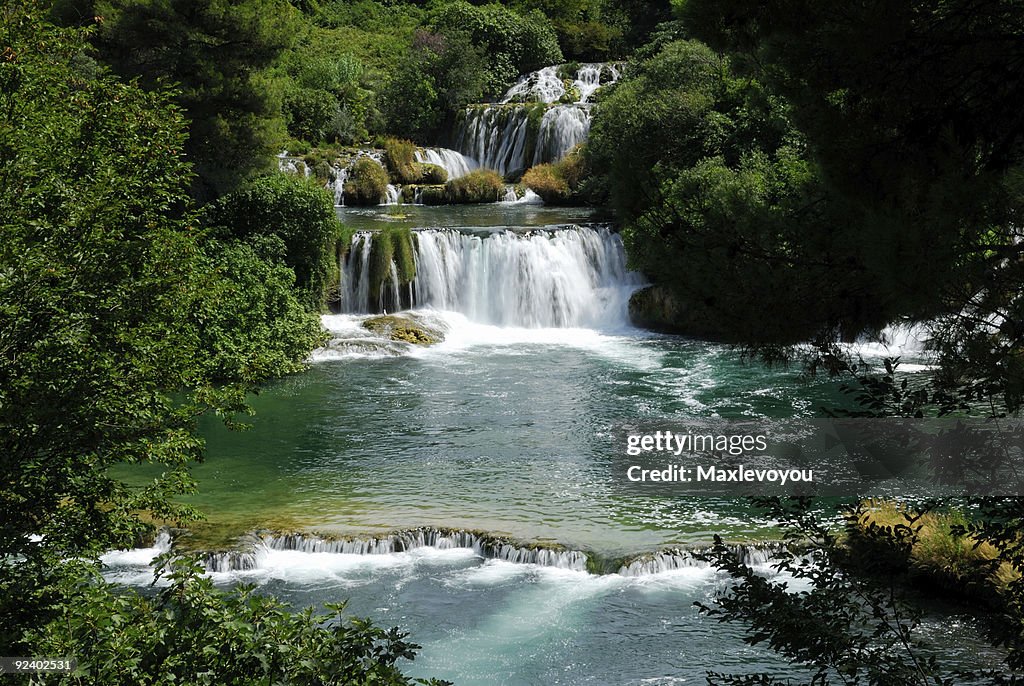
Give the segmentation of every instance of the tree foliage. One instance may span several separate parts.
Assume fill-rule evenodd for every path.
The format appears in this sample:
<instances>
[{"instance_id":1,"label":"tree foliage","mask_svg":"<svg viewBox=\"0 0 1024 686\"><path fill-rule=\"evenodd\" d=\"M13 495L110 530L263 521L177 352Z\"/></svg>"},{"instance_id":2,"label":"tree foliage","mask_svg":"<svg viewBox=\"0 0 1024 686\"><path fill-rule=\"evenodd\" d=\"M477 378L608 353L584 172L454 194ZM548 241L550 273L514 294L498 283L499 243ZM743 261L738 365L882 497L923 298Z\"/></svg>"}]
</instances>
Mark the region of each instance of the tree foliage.
<instances>
[{"instance_id":1,"label":"tree foliage","mask_svg":"<svg viewBox=\"0 0 1024 686\"><path fill-rule=\"evenodd\" d=\"M155 598L109 586L93 576L95 556L107 549L135 546L150 526L142 517L184 522L196 515L173 498L194 488L188 465L201 456L203 445L195 433L195 418L209 409L228 414L244 410L244 392L265 380L296 369L321 338L320 322L297 301L293 269L267 260L277 254L283 260L294 234L248 236L248 242L207 240L199 230L188 195L191 171L182 154L186 122L171 93L144 90L117 80L89 60L85 31L48 25L39 6L19 0L0 4L4 27L0 66L0 303L0 561L0 648L8 655L57 653L82 660L77 683L268 683L287 674L302 683L407 683L394 666L414 649L401 635L332 614L332 628L319 626L328 617L288 613L277 603L244 590L221 595L187 563L172 574L169 587ZM158 464L163 474L134 486L117 478L127 465ZM295 191L320 211L321 189Z\"/></svg>"},{"instance_id":2,"label":"tree foliage","mask_svg":"<svg viewBox=\"0 0 1024 686\"><path fill-rule=\"evenodd\" d=\"M173 84L178 88L176 98L190 120L186 151L197 173L193 192L203 201L227 193L256 172L267 169L284 136L280 91L269 76L268 69L291 43L297 30L296 12L285 0L201 0L99 0L95 11L103 18L99 43L103 57L120 75L138 79L147 89Z\"/></svg>"},{"instance_id":3,"label":"tree foliage","mask_svg":"<svg viewBox=\"0 0 1024 686\"><path fill-rule=\"evenodd\" d=\"M431 25L442 34L460 33L468 35L472 44L483 51L488 61L487 77L485 92L492 96L500 95L518 76L561 61L562 55L554 30L541 12L532 12L522 15L499 4L473 5L463 0L455 0L443 4L435 10L431 19Z\"/></svg>"},{"instance_id":4,"label":"tree foliage","mask_svg":"<svg viewBox=\"0 0 1024 686\"><path fill-rule=\"evenodd\" d=\"M483 49L474 45L466 33L452 31L442 34L421 30L416 33L407 55L399 64L382 94L382 108L389 132L404 137L430 141L440 138L446 125L455 121L455 115L468 104L482 99L488 77L487 59Z\"/></svg>"},{"instance_id":5,"label":"tree foliage","mask_svg":"<svg viewBox=\"0 0 1024 686\"><path fill-rule=\"evenodd\" d=\"M78 665L74 675L61 675L55 683L139 686L177 683L248 686L254 684L286 683L307 686L350 684L354 686L404 686L414 683L395 667L399 660L412 659L418 646L408 642L398 629L386 630L345 613L344 604L328 605L326 614L315 614L311 608L301 612L290 611L284 604L245 585L219 592L194 560L184 557L163 570L163 586L151 597L118 591L84 574L68 579L67 601L60 606L54 620L34 633L32 643L44 654L77 656ZM444 681L415 681L440 686Z\"/></svg>"},{"instance_id":6,"label":"tree foliage","mask_svg":"<svg viewBox=\"0 0 1024 686\"><path fill-rule=\"evenodd\" d=\"M302 300L311 310L320 311L332 276L337 276L334 262L335 248L341 234L341 226L334 209L333 200L323 187L305 179L286 174L275 173L258 179L220 200L207 210L207 221L220 236L248 241L256 247L265 246L264 257L275 261L275 250L268 240L279 239L283 249L278 260L294 272L295 287L302 292Z\"/></svg>"}]
</instances>

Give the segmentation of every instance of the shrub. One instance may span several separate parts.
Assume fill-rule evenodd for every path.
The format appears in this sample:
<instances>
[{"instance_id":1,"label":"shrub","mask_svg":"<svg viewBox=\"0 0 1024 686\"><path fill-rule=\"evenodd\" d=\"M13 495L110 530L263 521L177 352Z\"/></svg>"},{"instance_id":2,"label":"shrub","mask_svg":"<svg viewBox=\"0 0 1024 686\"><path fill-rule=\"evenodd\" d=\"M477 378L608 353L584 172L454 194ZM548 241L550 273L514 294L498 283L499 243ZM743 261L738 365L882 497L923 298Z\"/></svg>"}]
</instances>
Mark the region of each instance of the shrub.
<instances>
[{"instance_id":1,"label":"shrub","mask_svg":"<svg viewBox=\"0 0 1024 686\"><path fill-rule=\"evenodd\" d=\"M555 163L538 165L527 171L522 180L522 184L534 191L548 204L562 204L579 201L579 190L585 176L585 164L581 148L577 147L561 160Z\"/></svg>"},{"instance_id":2,"label":"shrub","mask_svg":"<svg viewBox=\"0 0 1024 686\"><path fill-rule=\"evenodd\" d=\"M446 123L468 104L482 100L488 72L488 64L483 48L473 45L465 33L449 32L444 35L421 30L414 35L413 44L403 59L391 72L391 78L380 94L381 108L389 132L419 140L436 137L446 128Z\"/></svg>"},{"instance_id":3,"label":"shrub","mask_svg":"<svg viewBox=\"0 0 1024 686\"><path fill-rule=\"evenodd\" d=\"M196 306L203 323L199 343L206 355L202 362L208 369L208 375L215 379L245 378L254 380L303 370L303 360L310 350L325 342L319 318L309 309L322 307L330 266L326 262L333 254L333 243L323 256L325 263L316 267L323 272L315 293L307 286L296 292L295 272L279 260L289 261L286 244L277 236L256 236L247 241L212 241L205 248L209 272L219 276L214 292Z\"/></svg>"},{"instance_id":4,"label":"shrub","mask_svg":"<svg viewBox=\"0 0 1024 686\"><path fill-rule=\"evenodd\" d=\"M474 46L486 48L489 61L487 90L489 94L496 95L504 91L519 74L528 72L562 61L562 55L555 32L544 15L538 12L522 14L499 4L477 6L463 0L442 4L434 13L432 24L443 33L462 32L468 34Z\"/></svg>"},{"instance_id":5,"label":"shrub","mask_svg":"<svg viewBox=\"0 0 1024 686\"><path fill-rule=\"evenodd\" d=\"M416 145L410 141L391 138L384 140L384 160L391 177L401 184L417 183L422 173L415 160Z\"/></svg>"},{"instance_id":6,"label":"shrub","mask_svg":"<svg viewBox=\"0 0 1024 686\"><path fill-rule=\"evenodd\" d=\"M448 200L447 199L446 189L442 187L428 187L422 189L420 200L421 204L434 206L446 204Z\"/></svg>"},{"instance_id":7,"label":"shrub","mask_svg":"<svg viewBox=\"0 0 1024 686\"><path fill-rule=\"evenodd\" d=\"M376 684L380 686L412 686L415 682L440 686L448 682L414 680L403 676L396 663L413 658L419 646L405 640L406 635L397 629L386 630L344 612L344 604L325 604L326 613L292 612L280 600L256 593L253 586L241 586L224 592L215 588L195 559L176 561L166 577L171 583L153 594L143 594L90 579L72 576L66 584L66 600L56 618L38 631L32 646L38 652L77 658L79 668L73 683L99 683L117 686L182 683L235 685L248 684Z\"/></svg>"},{"instance_id":8,"label":"shrub","mask_svg":"<svg viewBox=\"0 0 1024 686\"><path fill-rule=\"evenodd\" d=\"M502 178L497 172L482 169L471 172L465 176L448 182L445 188L446 199L453 204L462 204L495 202L499 200L504 191L504 182Z\"/></svg>"},{"instance_id":9,"label":"shrub","mask_svg":"<svg viewBox=\"0 0 1024 686\"><path fill-rule=\"evenodd\" d=\"M418 183L429 185L440 185L448 182L448 173L444 168L433 164L420 164L421 174Z\"/></svg>"},{"instance_id":10,"label":"shrub","mask_svg":"<svg viewBox=\"0 0 1024 686\"><path fill-rule=\"evenodd\" d=\"M284 100L284 110L287 128L289 135L315 144L333 138L333 125L339 116L340 109L336 98L326 91L306 88L291 89Z\"/></svg>"},{"instance_id":11,"label":"shrub","mask_svg":"<svg viewBox=\"0 0 1024 686\"><path fill-rule=\"evenodd\" d=\"M346 204L363 206L380 204L385 197L389 179L388 174L381 164L372 159L364 157L356 161L344 187Z\"/></svg>"},{"instance_id":12,"label":"shrub","mask_svg":"<svg viewBox=\"0 0 1024 686\"><path fill-rule=\"evenodd\" d=\"M250 241L261 236L278 236L284 245L283 263L294 270L296 287L308 293L304 300L310 308L320 310L329 285L333 248L341 229L330 196L322 186L302 178L286 174L274 174L259 178L246 187L223 198L208 209L207 221L219 236Z\"/></svg>"},{"instance_id":13,"label":"shrub","mask_svg":"<svg viewBox=\"0 0 1024 686\"><path fill-rule=\"evenodd\" d=\"M553 164L540 164L528 170L522 179L522 183L540 196L546 203L555 204L566 201L570 194L569 187L565 180L558 172Z\"/></svg>"}]
</instances>

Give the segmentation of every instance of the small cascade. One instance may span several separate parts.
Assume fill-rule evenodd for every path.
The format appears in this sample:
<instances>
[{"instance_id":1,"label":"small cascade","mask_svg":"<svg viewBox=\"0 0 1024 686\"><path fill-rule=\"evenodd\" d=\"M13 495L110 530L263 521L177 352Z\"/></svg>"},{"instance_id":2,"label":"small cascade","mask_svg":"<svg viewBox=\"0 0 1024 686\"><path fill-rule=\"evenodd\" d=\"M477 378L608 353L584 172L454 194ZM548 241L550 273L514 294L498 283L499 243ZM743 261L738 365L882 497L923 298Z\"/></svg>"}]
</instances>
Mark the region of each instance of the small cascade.
<instances>
[{"instance_id":1,"label":"small cascade","mask_svg":"<svg viewBox=\"0 0 1024 686\"><path fill-rule=\"evenodd\" d=\"M598 64L585 64L580 66L574 84L580 95L579 102L587 103L596 91L604 85L617 82L621 75L621 65L614 63Z\"/></svg>"},{"instance_id":2,"label":"small cascade","mask_svg":"<svg viewBox=\"0 0 1024 686\"><path fill-rule=\"evenodd\" d=\"M702 554L708 552L710 548L696 548L663 550L639 556L623 564L618 570L618 574L632 577L656 574L683 569L706 569L712 567L711 563L698 558ZM781 548L781 543L768 543L760 546L738 544L729 546L730 550L737 560L750 567L762 567L768 564L772 558Z\"/></svg>"},{"instance_id":3,"label":"small cascade","mask_svg":"<svg viewBox=\"0 0 1024 686\"><path fill-rule=\"evenodd\" d=\"M527 188L522 197L518 197L513 189L512 194L506 193L505 199L502 200L503 203L513 205L544 205L544 200L531 189Z\"/></svg>"},{"instance_id":4,"label":"small cascade","mask_svg":"<svg viewBox=\"0 0 1024 686\"><path fill-rule=\"evenodd\" d=\"M589 111L575 106L566 105L549 108L542 117L531 166L563 158L573 148L586 140L590 130L591 118Z\"/></svg>"},{"instance_id":5,"label":"small cascade","mask_svg":"<svg viewBox=\"0 0 1024 686\"><path fill-rule=\"evenodd\" d=\"M530 111L522 107L492 106L471 106L466 109L458 133L456 145L465 154L479 161L482 167L493 170L505 177L525 172L528 143L537 138L537 130L531 131Z\"/></svg>"},{"instance_id":6,"label":"small cascade","mask_svg":"<svg viewBox=\"0 0 1024 686\"><path fill-rule=\"evenodd\" d=\"M226 573L236 571L247 571L256 569L258 566L257 553L252 551L218 551L207 553L203 559L204 566L209 573Z\"/></svg>"},{"instance_id":7,"label":"small cascade","mask_svg":"<svg viewBox=\"0 0 1024 686\"><path fill-rule=\"evenodd\" d=\"M601 558L557 544L531 544L496 535L459 529L424 527L371 537L333 538L297 533L275 534L247 534L235 549L206 552L202 558L206 570L214 574L258 570L274 563L267 558L275 552L369 556L394 555L427 548L438 550L469 550L482 559L601 574L611 573L626 577L640 577L687 569L712 569L712 564L697 558L711 549L706 547L665 549L627 559L617 569L605 567ZM159 532L152 547L109 552L100 557L107 567L149 567L157 556L172 550L173 540L169 531L165 529ZM743 564L756 568L767 568L777 553L785 548L781 541L759 544L736 544L729 546L730 552Z\"/></svg>"},{"instance_id":8,"label":"small cascade","mask_svg":"<svg viewBox=\"0 0 1024 686\"><path fill-rule=\"evenodd\" d=\"M480 166L494 170L506 177L517 177L536 164L558 161L588 137L591 121L590 102L596 92L603 86L617 81L621 73L618 65L594 63L579 66L573 78L563 78L565 65L547 67L521 78L505 95L499 104L470 106L464 111L456 137L456 147L463 153L479 162Z\"/></svg>"},{"instance_id":9,"label":"small cascade","mask_svg":"<svg viewBox=\"0 0 1024 686\"><path fill-rule=\"evenodd\" d=\"M344 206L344 187L348 177L349 171L347 167L339 169L337 168L331 168L334 175L334 180L328 183L328 189L333 192L335 206Z\"/></svg>"},{"instance_id":10,"label":"small cascade","mask_svg":"<svg viewBox=\"0 0 1024 686\"><path fill-rule=\"evenodd\" d=\"M514 186L510 185L506 187L505 195L502 198L501 202L506 203L515 203L519 199Z\"/></svg>"},{"instance_id":11,"label":"small cascade","mask_svg":"<svg viewBox=\"0 0 1024 686\"><path fill-rule=\"evenodd\" d=\"M457 179L478 168L479 164L475 159L468 157L457 151L445 148L424 148L416 151L416 161L422 164L432 164L445 169L449 180Z\"/></svg>"},{"instance_id":12,"label":"small cascade","mask_svg":"<svg viewBox=\"0 0 1024 686\"><path fill-rule=\"evenodd\" d=\"M613 327L628 324L627 299L641 284L640 276L627 270L621 238L606 228L566 227L522 233L508 230L478 234L444 229L423 230L414 232L415 275L408 293L399 291L399 277L392 264L385 273L374 273L374 234L365 231L356 235L342 265L341 301L342 313L357 314L400 309L394 305L458 312L479 323L532 328ZM382 300L385 293L391 293L389 303Z\"/></svg>"},{"instance_id":13,"label":"small cascade","mask_svg":"<svg viewBox=\"0 0 1024 686\"><path fill-rule=\"evenodd\" d=\"M565 72L567 65L558 65L550 66L523 76L509 89L501 100L501 104L530 102L586 104L600 87L616 82L621 77L621 65L616 63L586 63L578 66L571 79Z\"/></svg>"},{"instance_id":14,"label":"small cascade","mask_svg":"<svg viewBox=\"0 0 1024 686\"><path fill-rule=\"evenodd\" d=\"M389 183L386 188L386 194L383 205L395 205L399 204L400 194L400 190L398 186Z\"/></svg>"},{"instance_id":15,"label":"small cascade","mask_svg":"<svg viewBox=\"0 0 1024 686\"><path fill-rule=\"evenodd\" d=\"M299 534L265 535L252 551L234 551L210 553L205 558L207 569L213 572L246 571L258 568L266 551L296 551L306 553L322 553L356 555L384 555L408 552L419 548L454 549L471 549L481 558L579 571L586 570L587 557L585 553L558 547L539 547L519 545L505 538L458 530L425 528L393 533L382 537L357 539L332 539Z\"/></svg>"},{"instance_id":16,"label":"small cascade","mask_svg":"<svg viewBox=\"0 0 1024 686\"><path fill-rule=\"evenodd\" d=\"M298 175L300 174L307 178L310 176L311 172L307 164L303 161L288 157L287 150L277 156L278 164L278 170L287 173Z\"/></svg>"}]
</instances>

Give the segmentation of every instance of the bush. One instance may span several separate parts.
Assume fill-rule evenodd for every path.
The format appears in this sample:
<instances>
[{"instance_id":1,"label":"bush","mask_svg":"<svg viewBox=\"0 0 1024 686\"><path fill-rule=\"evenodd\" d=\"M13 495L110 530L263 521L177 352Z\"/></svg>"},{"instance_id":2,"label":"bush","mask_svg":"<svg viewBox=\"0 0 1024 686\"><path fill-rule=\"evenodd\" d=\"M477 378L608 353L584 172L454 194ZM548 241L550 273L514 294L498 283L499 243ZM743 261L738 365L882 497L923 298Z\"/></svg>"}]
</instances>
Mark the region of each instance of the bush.
<instances>
[{"instance_id":1,"label":"bush","mask_svg":"<svg viewBox=\"0 0 1024 686\"><path fill-rule=\"evenodd\" d=\"M448 201L445 187L428 187L422 189L420 200L421 204L433 206L445 205Z\"/></svg>"},{"instance_id":2,"label":"bush","mask_svg":"<svg viewBox=\"0 0 1024 686\"><path fill-rule=\"evenodd\" d=\"M416 32L412 45L404 58L391 73L391 79L381 93L382 109L388 131L399 135L421 140L437 137L459 111L472 102L478 102L483 98L488 69L488 64L483 48L473 45L466 33L450 32L444 35L421 30Z\"/></svg>"},{"instance_id":3,"label":"bush","mask_svg":"<svg viewBox=\"0 0 1024 686\"><path fill-rule=\"evenodd\" d=\"M264 236L278 236L286 247L282 263L295 271L295 286L307 294L303 299L311 309L321 310L328 287L333 261L333 248L341 229L333 205L333 200L324 188L313 182L289 174L273 174L256 180L248 186L221 199L208 210L207 221L220 237L249 240Z\"/></svg>"},{"instance_id":4,"label":"bush","mask_svg":"<svg viewBox=\"0 0 1024 686\"><path fill-rule=\"evenodd\" d=\"M301 371L309 351L325 342L319 319L309 308L322 308L324 290L318 291L315 300L305 287L297 293L295 272L279 260L289 261L286 244L277 236L255 235L245 242L233 241L228 242L212 241L205 248L209 273L219 276L208 297L196 304L204 327L199 332L201 349L207 353L202 361L212 379L259 379ZM329 265L324 265L325 277L330 271Z\"/></svg>"},{"instance_id":5,"label":"bush","mask_svg":"<svg viewBox=\"0 0 1024 686\"><path fill-rule=\"evenodd\" d=\"M423 164L419 166L421 171L419 183L427 185L439 185L447 183L448 179L448 173L444 168L433 164Z\"/></svg>"},{"instance_id":6,"label":"bush","mask_svg":"<svg viewBox=\"0 0 1024 686\"><path fill-rule=\"evenodd\" d=\"M360 206L378 205L384 200L389 182L388 174L381 164L372 159L364 157L356 161L349 176L344 188L346 204Z\"/></svg>"},{"instance_id":7,"label":"bush","mask_svg":"<svg viewBox=\"0 0 1024 686\"><path fill-rule=\"evenodd\" d=\"M448 202L454 204L461 204L497 202L504 192L504 182L501 176L496 172L482 169L471 172L465 176L448 182L445 188L445 196Z\"/></svg>"},{"instance_id":8,"label":"bush","mask_svg":"<svg viewBox=\"0 0 1024 686\"><path fill-rule=\"evenodd\" d=\"M326 91L306 88L295 88L287 94L284 103L286 124L289 135L315 144L329 140L337 140L335 125L340 117L340 108L336 98Z\"/></svg>"},{"instance_id":9,"label":"bush","mask_svg":"<svg viewBox=\"0 0 1024 686\"><path fill-rule=\"evenodd\" d=\"M540 196L547 204L557 204L566 201L571 193L566 181L558 172L554 164L542 164L533 167L525 173L521 182Z\"/></svg>"},{"instance_id":10,"label":"bush","mask_svg":"<svg viewBox=\"0 0 1024 686\"><path fill-rule=\"evenodd\" d=\"M391 177L401 184L409 184L418 182L422 173L415 160L416 145L411 141L389 138L384 141L384 160Z\"/></svg>"},{"instance_id":11,"label":"bush","mask_svg":"<svg viewBox=\"0 0 1024 686\"><path fill-rule=\"evenodd\" d=\"M586 170L581 148L577 147L561 160L555 163L538 165L527 171L522 180L522 184L534 191L548 204L562 204L579 201L579 190L584 179Z\"/></svg>"},{"instance_id":12,"label":"bush","mask_svg":"<svg viewBox=\"0 0 1024 686\"><path fill-rule=\"evenodd\" d=\"M538 11L522 14L498 4L475 6L464 0L457 0L440 6L432 18L432 25L443 33L462 32L469 36L474 46L486 48L489 63L488 68L487 93L494 96L502 93L519 75L562 61L562 55L555 32L544 15Z\"/></svg>"},{"instance_id":13,"label":"bush","mask_svg":"<svg viewBox=\"0 0 1024 686\"><path fill-rule=\"evenodd\" d=\"M115 686L182 683L238 686L252 684L376 684L380 686L411 686L415 682L401 674L395 663L413 658L419 646L408 642L398 629L385 630L366 620L346 615L343 604L325 604L326 614L314 614L313 609L292 613L283 602L256 593L253 586L241 586L228 591L217 590L194 558L177 561L168 575L171 584L149 597L76 574L66 584L67 598L57 618L38 631L32 644L37 653L71 657L79 661L74 683L100 683ZM444 682L432 680L425 683L441 686Z\"/></svg>"}]
</instances>

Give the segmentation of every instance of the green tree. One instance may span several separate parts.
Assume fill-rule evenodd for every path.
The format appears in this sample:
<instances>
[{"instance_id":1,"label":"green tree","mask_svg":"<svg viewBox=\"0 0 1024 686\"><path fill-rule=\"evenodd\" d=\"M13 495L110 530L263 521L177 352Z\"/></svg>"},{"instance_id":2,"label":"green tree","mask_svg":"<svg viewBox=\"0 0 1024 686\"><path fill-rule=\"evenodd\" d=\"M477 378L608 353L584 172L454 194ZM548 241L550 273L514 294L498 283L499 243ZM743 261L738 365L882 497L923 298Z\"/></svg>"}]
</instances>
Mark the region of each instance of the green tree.
<instances>
[{"instance_id":1,"label":"green tree","mask_svg":"<svg viewBox=\"0 0 1024 686\"><path fill-rule=\"evenodd\" d=\"M405 58L398 66L382 94L382 108L388 131L396 135L421 141L431 141L440 138L445 128L453 123L457 114L468 104L482 99L487 77L487 63L483 51L471 43L467 34L456 32L440 34L422 30L415 34L411 48Z\"/></svg>"},{"instance_id":2,"label":"green tree","mask_svg":"<svg viewBox=\"0 0 1024 686\"><path fill-rule=\"evenodd\" d=\"M477 6L463 0L455 0L440 5L432 14L430 25L442 34L461 33L467 34L473 45L484 51L488 61L486 95L499 96L518 76L561 61L562 55L555 32L546 17L539 10L523 15L496 3Z\"/></svg>"},{"instance_id":3,"label":"green tree","mask_svg":"<svg viewBox=\"0 0 1024 686\"><path fill-rule=\"evenodd\" d=\"M295 286L302 292L302 300L313 312L322 310L332 277L337 277L337 267L334 263L337 242L341 236L341 225L334 210L333 200L322 186L314 182L286 174L275 173L258 179L220 200L208 210L206 221L223 237L245 240L266 246L266 238L278 238L283 249L279 262L294 271ZM273 259L275 250L271 249L263 255Z\"/></svg>"},{"instance_id":4,"label":"green tree","mask_svg":"<svg viewBox=\"0 0 1024 686\"><path fill-rule=\"evenodd\" d=\"M688 333L726 339L765 348L830 337L853 337L869 326L883 326L894 313L886 304L896 288L892 280L863 278L878 246L846 240L852 217L828 193L813 162L808 159L804 138L790 122L790 107L755 80L736 75L730 61L696 41L674 41L631 67L629 76L599 104L587 149L590 168L603 171L611 203L625 224L624 237L633 263L684 305L670 324Z\"/></svg>"},{"instance_id":5,"label":"green tree","mask_svg":"<svg viewBox=\"0 0 1024 686\"><path fill-rule=\"evenodd\" d=\"M177 87L177 101L190 121L186 151L196 171L192 194L204 201L229 192L255 173L267 169L284 138L280 89L266 71L284 50L290 46L298 30L297 11L284 0L200 0L99 0L95 11L104 19L98 40L102 56L120 75L139 79L143 87L152 88L173 84Z\"/></svg>"}]
</instances>

